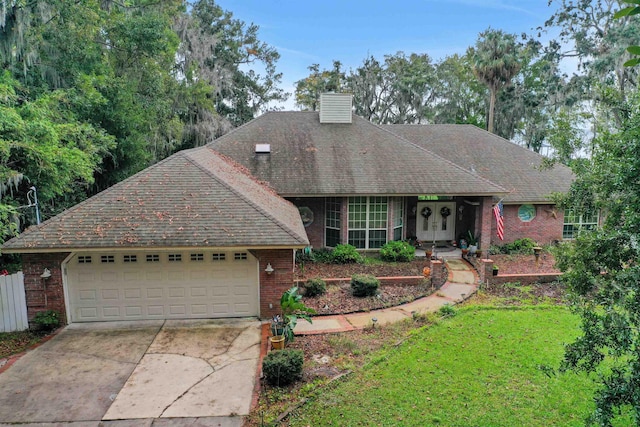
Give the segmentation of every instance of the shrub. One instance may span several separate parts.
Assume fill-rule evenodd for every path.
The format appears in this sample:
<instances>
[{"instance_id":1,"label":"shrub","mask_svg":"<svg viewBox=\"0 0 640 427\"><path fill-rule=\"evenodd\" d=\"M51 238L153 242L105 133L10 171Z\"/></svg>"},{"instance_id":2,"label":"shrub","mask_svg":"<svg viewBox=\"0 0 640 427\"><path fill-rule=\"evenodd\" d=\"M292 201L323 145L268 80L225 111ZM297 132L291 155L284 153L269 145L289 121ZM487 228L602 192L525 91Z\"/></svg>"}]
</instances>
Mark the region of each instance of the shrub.
<instances>
[{"instance_id":1,"label":"shrub","mask_svg":"<svg viewBox=\"0 0 640 427\"><path fill-rule=\"evenodd\" d=\"M529 238L521 238L523 239L518 239L511 243L505 244L506 253L511 254L533 254L533 247L537 247L537 243L533 239Z\"/></svg>"},{"instance_id":2,"label":"shrub","mask_svg":"<svg viewBox=\"0 0 640 427\"><path fill-rule=\"evenodd\" d=\"M399 241L391 241L382 246L380 252L380 256L383 260L393 262L407 262L412 261L415 257L415 248L407 242Z\"/></svg>"},{"instance_id":3,"label":"shrub","mask_svg":"<svg viewBox=\"0 0 640 427\"><path fill-rule=\"evenodd\" d=\"M452 317L456 315L457 314L457 310L453 305L449 304L445 304L439 308L438 312L441 316L446 317Z\"/></svg>"},{"instance_id":4,"label":"shrub","mask_svg":"<svg viewBox=\"0 0 640 427\"><path fill-rule=\"evenodd\" d=\"M378 290L380 284L379 280L375 277L371 275L363 274L357 274L352 276L351 283L351 287L353 295L357 297L375 296Z\"/></svg>"},{"instance_id":5,"label":"shrub","mask_svg":"<svg viewBox=\"0 0 640 427\"><path fill-rule=\"evenodd\" d=\"M288 349L269 352L264 358L262 367L265 378L268 384L275 386L286 386L302 378L303 354L302 350Z\"/></svg>"},{"instance_id":6,"label":"shrub","mask_svg":"<svg viewBox=\"0 0 640 427\"><path fill-rule=\"evenodd\" d=\"M332 261L332 251L328 248L318 248L320 249L315 249L312 251L312 255L313 261L320 263L331 263Z\"/></svg>"},{"instance_id":7,"label":"shrub","mask_svg":"<svg viewBox=\"0 0 640 427\"><path fill-rule=\"evenodd\" d=\"M52 310L45 310L47 311L38 312L35 316L33 320L34 325L36 325L39 330L46 332L52 331L60 325L60 320L58 311Z\"/></svg>"},{"instance_id":8,"label":"shrub","mask_svg":"<svg viewBox=\"0 0 640 427\"><path fill-rule=\"evenodd\" d=\"M354 246L347 244L340 244L335 247L331 253L331 259L332 263L337 264L344 264L357 263L361 262L362 258Z\"/></svg>"},{"instance_id":9,"label":"shrub","mask_svg":"<svg viewBox=\"0 0 640 427\"><path fill-rule=\"evenodd\" d=\"M326 282L319 278L313 278L308 280L307 280L304 286L305 290L305 296L309 297L313 297L325 294L326 292Z\"/></svg>"}]
</instances>

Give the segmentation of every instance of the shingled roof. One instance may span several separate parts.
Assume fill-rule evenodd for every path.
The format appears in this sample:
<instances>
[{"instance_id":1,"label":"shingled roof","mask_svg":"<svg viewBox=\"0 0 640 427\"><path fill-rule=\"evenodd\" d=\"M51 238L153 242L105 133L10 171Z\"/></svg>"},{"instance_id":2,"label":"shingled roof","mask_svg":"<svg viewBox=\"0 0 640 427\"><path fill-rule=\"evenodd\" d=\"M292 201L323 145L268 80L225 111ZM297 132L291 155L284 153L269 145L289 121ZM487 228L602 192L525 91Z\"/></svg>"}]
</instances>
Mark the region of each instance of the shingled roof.
<instances>
[{"instance_id":1,"label":"shingled roof","mask_svg":"<svg viewBox=\"0 0 640 427\"><path fill-rule=\"evenodd\" d=\"M354 115L352 124L320 124L318 112L270 112L232 131L209 144L211 148L232 158L249 169L252 175L269 183L281 196L384 195L499 195L507 192L504 188L447 160L432 152L386 129ZM270 144L271 154L255 154L255 144Z\"/></svg>"},{"instance_id":2,"label":"shingled roof","mask_svg":"<svg viewBox=\"0 0 640 427\"><path fill-rule=\"evenodd\" d=\"M245 173L239 165L233 164L206 146L180 152L115 185L38 226L33 226L3 245L3 251L30 252L95 248L226 247L303 247L308 245L308 240L297 208Z\"/></svg>"},{"instance_id":3,"label":"shingled roof","mask_svg":"<svg viewBox=\"0 0 640 427\"><path fill-rule=\"evenodd\" d=\"M551 194L555 192L567 192L575 176L568 167L558 164L549 169L540 169L543 157L527 149L472 125L457 125L441 124L439 125L384 125L385 128L453 162L466 168L503 187L509 191L504 199L505 203L536 203L548 201Z\"/></svg>"}]
</instances>

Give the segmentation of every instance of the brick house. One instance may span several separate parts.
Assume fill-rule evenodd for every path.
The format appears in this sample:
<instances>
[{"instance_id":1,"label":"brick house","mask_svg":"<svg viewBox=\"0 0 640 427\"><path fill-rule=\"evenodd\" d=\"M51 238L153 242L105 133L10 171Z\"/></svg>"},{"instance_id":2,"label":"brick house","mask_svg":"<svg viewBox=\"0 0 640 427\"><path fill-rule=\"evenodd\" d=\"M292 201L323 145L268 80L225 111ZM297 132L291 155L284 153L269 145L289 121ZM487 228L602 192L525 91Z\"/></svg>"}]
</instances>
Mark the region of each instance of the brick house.
<instances>
[{"instance_id":1,"label":"brick house","mask_svg":"<svg viewBox=\"0 0 640 427\"><path fill-rule=\"evenodd\" d=\"M321 99L321 112L269 112L200 148L182 151L6 242L2 251L22 254L29 316L51 307L65 314L68 322L178 318L199 318L257 316L266 319L277 312L281 293L293 284L294 252L310 245L316 248L349 243L363 250L376 250L390 240L411 239L440 244L455 241L469 232L479 237L481 249L497 242L492 206L500 200L504 205L505 242L528 236L543 244L562 239L567 225L563 212L556 209L549 195L567 191L574 175L563 165L541 170L542 156L470 125L376 125L353 115L351 95L325 94ZM42 277L46 267L51 277Z\"/></svg>"}]
</instances>

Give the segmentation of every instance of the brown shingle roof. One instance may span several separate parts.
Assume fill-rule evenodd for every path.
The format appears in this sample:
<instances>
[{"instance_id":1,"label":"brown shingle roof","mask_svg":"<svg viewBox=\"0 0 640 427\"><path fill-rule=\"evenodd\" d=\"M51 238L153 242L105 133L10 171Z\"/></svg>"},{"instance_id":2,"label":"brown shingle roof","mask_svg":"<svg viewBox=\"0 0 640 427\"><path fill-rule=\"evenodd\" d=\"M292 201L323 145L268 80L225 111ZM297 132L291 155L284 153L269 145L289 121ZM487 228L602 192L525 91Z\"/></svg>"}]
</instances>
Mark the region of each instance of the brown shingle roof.
<instances>
[{"instance_id":1,"label":"brown shingle roof","mask_svg":"<svg viewBox=\"0 0 640 427\"><path fill-rule=\"evenodd\" d=\"M508 190L509 194L504 199L505 203L541 202L548 201L551 193L558 192L567 192L574 176L570 169L564 165L556 164L553 168L540 170L543 157L527 149L472 125L386 125L385 128L443 157L476 173Z\"/></svg>"},{"instance_id":2,"label":"brown shingle roof","mask_svg":"<svg viewBox=\"0 0 640 427\"><path fill-rule=\"evenodd\" d=\"M347 195L401 195L437 194L442 195L496 195L506 193L505 189L464 169L441 157L381 127L354 115L352 124L320 124L318 112L270 112L232 131L209 144L211 148L228 156L248 168L253 175L269 183L282 196ZM271 144L271 154L256 154L254 146L259 143Z\"/></svg>"},{"instance_id":3,"label":"brown shingle roof","mask_svg":"<svg viewBox=\"0 0 640 427\"><path fill-rule=\"evenodd\" d=\"M232 164L209 148L203 147L178 153L83 202L38 226L32 226L17 237L5 243L2 250L19 252L58 249L96 248L197 247L264 247L268 246L301 247L308 245L308 240L297 209L294 205L279 197L271 190L243 172L239 166Z\"/></svg>"}]
</instances>

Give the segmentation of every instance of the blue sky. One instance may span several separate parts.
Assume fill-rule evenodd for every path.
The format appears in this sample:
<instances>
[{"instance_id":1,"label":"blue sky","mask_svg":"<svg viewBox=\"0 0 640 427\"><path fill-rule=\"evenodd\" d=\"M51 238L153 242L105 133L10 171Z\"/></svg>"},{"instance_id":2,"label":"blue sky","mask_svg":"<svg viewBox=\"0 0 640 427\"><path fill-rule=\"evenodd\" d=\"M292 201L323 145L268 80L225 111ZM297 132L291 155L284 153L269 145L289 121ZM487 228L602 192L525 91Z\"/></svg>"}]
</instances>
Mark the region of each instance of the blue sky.
<instances>
[{"instance_id":1,"label":"blue sky","mask_svg":"<svg viewBox=\"0 0 640 427\"><path fill-rule=\"evenodd\" d=\"M407 53L428 53L435 61L453 53L462 53L476 41L480 32L490 27L517 34L524 33L533 34L536 27L542 26L557 8L556 2L549 6L547 0L384 0L323 0L317 1L292 0L217 0L218 4L226 10L233 12L235 17L249 23L253 22L260 27L259 39L277 48L281 56L276 69L283 73L283 89L293 93L294 82L308 75L307 66L318 62L321 68L330 68L334 59L342 61L346 70L358 67L367 56L372 55L382 60L384 55L403 51ZM289 109L293 109L293 101L284 104Z\"/></svg>"}]
</instances>

